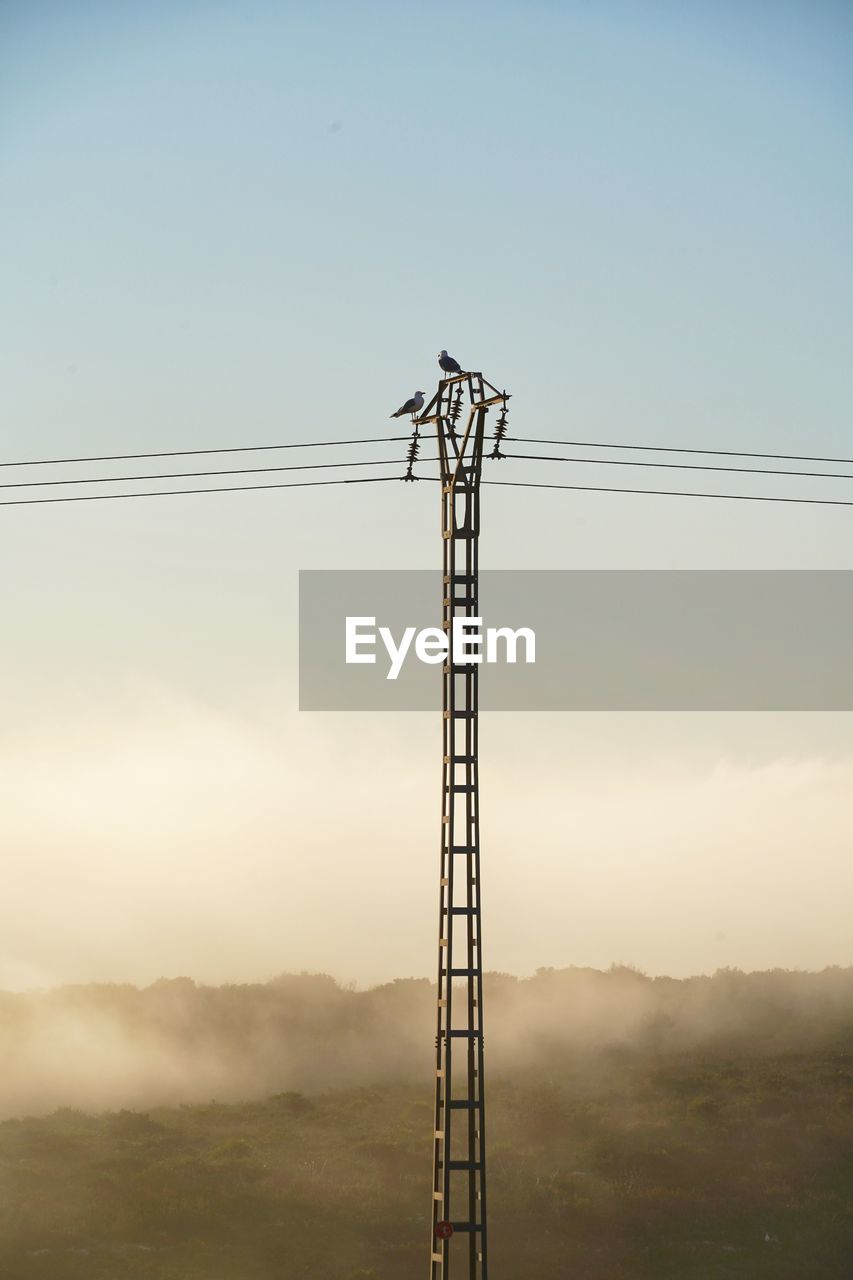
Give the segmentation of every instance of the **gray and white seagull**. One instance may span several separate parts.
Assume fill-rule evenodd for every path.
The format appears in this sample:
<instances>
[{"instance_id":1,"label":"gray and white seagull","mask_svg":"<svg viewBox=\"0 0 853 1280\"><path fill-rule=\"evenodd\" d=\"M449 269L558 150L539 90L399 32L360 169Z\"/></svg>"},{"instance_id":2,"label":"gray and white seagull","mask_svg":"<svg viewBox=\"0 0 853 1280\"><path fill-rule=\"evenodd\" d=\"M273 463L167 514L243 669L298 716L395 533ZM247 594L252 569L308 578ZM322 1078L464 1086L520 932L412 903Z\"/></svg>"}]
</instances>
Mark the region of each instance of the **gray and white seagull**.
<instances>
[{"instance_id":1,"label":"gray and white seagull","mask_svg":"<svg viewBox=\"0 0 853 1280\"><path fill-rule=\"evenodd\" d=\"M438 362L442 371L449 375L461 373L461 366L446 350L442 349L438 357Z\"/></svg>"},{"instance_id":2,"label":"gray and white seagull","mask_svg":"<svg viewBox=\"0 0 853 1280\"><path fill-rule=\"evenodd\" d=\"M424 403L424 397L425 393L422 391L416 391L413 397L409 399L395 412L389 416L395 419L410 413L413 417L422 410Z\"/></svg>"}]
</instances>

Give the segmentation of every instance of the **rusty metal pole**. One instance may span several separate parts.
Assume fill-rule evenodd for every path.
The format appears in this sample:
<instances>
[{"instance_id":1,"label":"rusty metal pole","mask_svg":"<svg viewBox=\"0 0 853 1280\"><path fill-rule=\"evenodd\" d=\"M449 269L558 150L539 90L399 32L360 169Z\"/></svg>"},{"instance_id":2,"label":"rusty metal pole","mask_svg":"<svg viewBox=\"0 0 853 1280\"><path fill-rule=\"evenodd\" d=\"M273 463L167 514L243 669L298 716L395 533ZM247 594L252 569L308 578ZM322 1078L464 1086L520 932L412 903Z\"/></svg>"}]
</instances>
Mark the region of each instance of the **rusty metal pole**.
<instances>
[{"instance_id":1,"label":"rusty metal pole","mask_svg":"<svg viewBox=\"0 0 853 1280\"><path fill-rule=\"evenodd\" d=\"M440 463L443 557L443 628L449 639L448 659L443 668L443 746L439 934L436 1032L433 1191L429 1280L488 1280L486 1172L478 753L478 664L461 663L460 641L454 633L455 625L478 617L478 545L480 529L480 479L488 408L500 402L505 413L507 396L484 382L482 374L472 373L444 379L421 421L435 421ZM468 419L463 434L455 429L461 406L460 385L468 394Z\"/></svg>"}]
</instances>

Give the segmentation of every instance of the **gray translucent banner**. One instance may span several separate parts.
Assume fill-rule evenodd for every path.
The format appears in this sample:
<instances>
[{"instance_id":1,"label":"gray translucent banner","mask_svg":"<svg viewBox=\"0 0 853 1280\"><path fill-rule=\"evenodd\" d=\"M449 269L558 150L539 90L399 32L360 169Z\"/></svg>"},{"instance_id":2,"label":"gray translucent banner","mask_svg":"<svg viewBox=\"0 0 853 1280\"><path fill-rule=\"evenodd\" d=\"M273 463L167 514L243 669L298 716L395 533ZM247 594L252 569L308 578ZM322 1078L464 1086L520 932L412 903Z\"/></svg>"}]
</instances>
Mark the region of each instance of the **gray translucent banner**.
<instances>
[{"instance_id":1,"label":"gray translucent banner","mask_svg":"<svg viewBox=\"0 0 853 1280\"><path fill-rule=\"evenodd\" d=\"M490 710L840 711L853 709L853 571L483 571L480 576L479 610L483 629L526 628L535 634L535 663L525 662L531 647L519 639L514 666L505 661L506 644L497 637L491 654L499 660L478 664L481 709ZM441 628L443 590L441 573L431 571L301 571L299 578L299 709L335 711L347 710L434 711L442 705L442 667L418 660L416 634L394 680L387 678L393 662L377 629L384 628L397 651L405 629ZM362 637L354 653L375 656L375 663L346 663L347 618L375 619L375 623L348 624ZM423 653L437 650L435 633L419 641Z\"/></svg>"}]
</instances>

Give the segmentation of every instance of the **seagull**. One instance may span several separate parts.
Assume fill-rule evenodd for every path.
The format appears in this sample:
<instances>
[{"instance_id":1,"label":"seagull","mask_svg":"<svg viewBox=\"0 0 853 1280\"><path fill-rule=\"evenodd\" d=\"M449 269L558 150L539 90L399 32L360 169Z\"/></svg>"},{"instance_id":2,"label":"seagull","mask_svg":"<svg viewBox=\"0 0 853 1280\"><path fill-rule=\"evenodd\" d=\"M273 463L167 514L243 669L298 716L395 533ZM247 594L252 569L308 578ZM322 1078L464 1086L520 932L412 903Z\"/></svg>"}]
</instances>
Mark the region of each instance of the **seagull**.
<instances>
[{"instance_id":1,"label":"seagull","mask_svg":"<svg viewBox=\"0 0 853 1280\"><path fill-rule=\"evenodd\" d=\"M443 349L442 349L438 357L438 362L442 370L449 375L461 373L462 371L458 362Z\"/></svg>"},{"instance_id":2,"label":"seagull","mask_svg":"<svg viewBox=\"0 0 853 1280\"><path fill-rule=\"evenodd\" d=\"M408 400L395 412L390 417L397 418L410 413L414 419L414 415L422 410L424 403L424 397L425 393L422 391L416 391L413 397Z\"/></svg>"}]
</instances>

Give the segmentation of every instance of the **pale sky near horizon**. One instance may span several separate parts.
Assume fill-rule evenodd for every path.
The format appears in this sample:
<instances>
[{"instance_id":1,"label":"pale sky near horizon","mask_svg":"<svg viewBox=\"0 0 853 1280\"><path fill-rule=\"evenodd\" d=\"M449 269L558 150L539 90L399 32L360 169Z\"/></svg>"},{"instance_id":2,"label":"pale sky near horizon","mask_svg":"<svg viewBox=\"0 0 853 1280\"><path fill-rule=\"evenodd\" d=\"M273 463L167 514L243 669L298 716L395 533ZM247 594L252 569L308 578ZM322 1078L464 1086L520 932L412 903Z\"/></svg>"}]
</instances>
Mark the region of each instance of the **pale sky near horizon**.
<instances>
[{"instance_id":1,"label":"pale sky near horizon","mask_svg":"<svg viewBox=\"0 0 853 1280\"><path fill-rule=\"evenodd\" d=\"M55 3L3 0L0 16L0 460L398 434L387 414L417 387L433 387L441 346L512 392L511 425L520 434L853 458L853 291L852 10L842 3L559 4ZM308 716L295 710L296 576L299 568L432 568L440 554L434 486L383 486L0 509L3 621L0 631L0 987L185 973L209 981L245 980L305 967L364 983L434 970L439 730L429 717ZM482 731L486 966L525 973L540 965L634 963L654 973L853 963L847 910L853 888L853 722L838 716L490 716ZM484 567L853 568L853 509L491 489L484 496ZM850 482L699 475L676 483L656 472L657 486L848 497ZM564 482L654 486L648 474L580 466L561 469ZM18 468L0 482L36 480L42 473Z\"/></svg>"}]
</instances>

